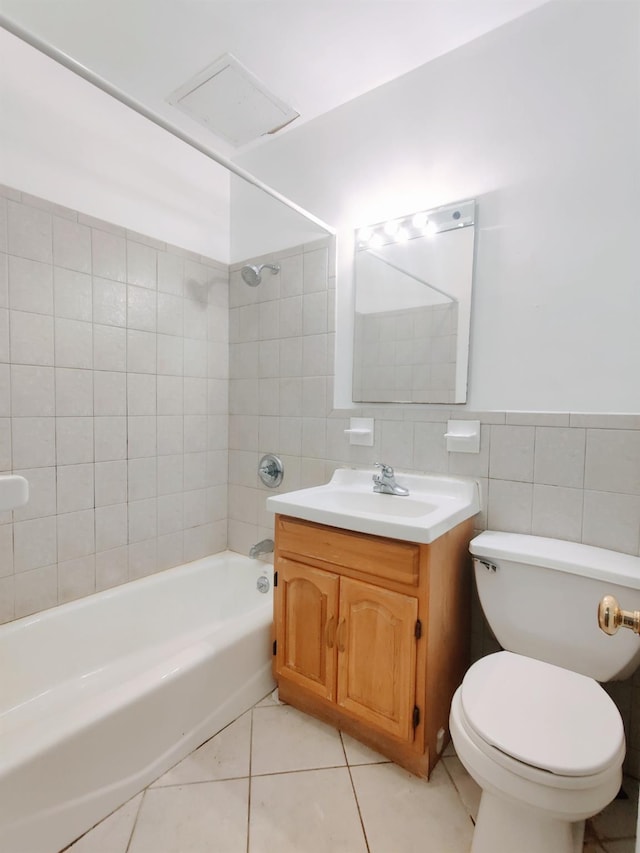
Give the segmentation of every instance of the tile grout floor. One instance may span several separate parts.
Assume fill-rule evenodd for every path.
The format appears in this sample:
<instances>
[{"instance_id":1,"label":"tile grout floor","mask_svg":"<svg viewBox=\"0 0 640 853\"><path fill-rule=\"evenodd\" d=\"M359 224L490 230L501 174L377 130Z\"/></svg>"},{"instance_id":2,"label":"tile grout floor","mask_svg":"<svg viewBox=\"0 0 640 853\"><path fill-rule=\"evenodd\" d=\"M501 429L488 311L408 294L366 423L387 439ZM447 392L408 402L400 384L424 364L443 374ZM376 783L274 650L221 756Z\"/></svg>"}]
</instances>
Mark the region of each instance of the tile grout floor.
<instances>
[{"instance_id":1,"label":"tile grout floor","mask_svg":"<svg viewBox=\"0 0 640 853\"><path fill-rule=\"evenodd\" d=\"M70 846L65 853L415 853L469 853L480 792L449 745L427 784L346 735L278 701L272 693ZM588 823L584 853L634 853L638 782L627 778L624 787L630 798L617 800Z\"/></svg>"}]
</instances>

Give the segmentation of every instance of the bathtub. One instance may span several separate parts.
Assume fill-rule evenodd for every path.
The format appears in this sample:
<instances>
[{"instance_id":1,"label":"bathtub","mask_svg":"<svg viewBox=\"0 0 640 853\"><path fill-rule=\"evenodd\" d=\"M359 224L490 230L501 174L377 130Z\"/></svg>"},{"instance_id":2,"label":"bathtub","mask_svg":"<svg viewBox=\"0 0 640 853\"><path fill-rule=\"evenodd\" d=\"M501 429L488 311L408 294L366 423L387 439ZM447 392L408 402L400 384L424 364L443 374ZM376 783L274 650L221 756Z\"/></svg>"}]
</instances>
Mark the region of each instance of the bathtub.
<instances>
[{"instance_id":1,"label":"bathtub","mask_svg":"<svg viewBox=\"0 0 640 853\"><path fill-rule=\"evenodd\" d=\"M272 616L272 593L258 593L255 582L261 574L272 575L272 566L227 551L0 626L0 850L4 853L56 853L265 696L272 689L270 628Z\"/></svg>"}]
</instances>

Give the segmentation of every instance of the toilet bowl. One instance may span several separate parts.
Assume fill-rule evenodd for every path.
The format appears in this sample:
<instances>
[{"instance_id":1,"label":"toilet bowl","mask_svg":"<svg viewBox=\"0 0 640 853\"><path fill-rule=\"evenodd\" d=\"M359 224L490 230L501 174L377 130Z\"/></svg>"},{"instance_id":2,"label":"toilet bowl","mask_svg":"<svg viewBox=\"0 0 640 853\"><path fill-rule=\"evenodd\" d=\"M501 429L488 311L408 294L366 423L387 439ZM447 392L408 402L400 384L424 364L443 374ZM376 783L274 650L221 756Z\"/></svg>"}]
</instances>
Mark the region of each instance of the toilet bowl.
<instances>
[{"instance_id":1,"label":"toilet bowl","mask_svg":"<svg viewBox=\"0 0 640 853\"><path fill-rule=\"evenodd\" d=\"M471 853L500 853L507 850L522 853L581 853L585 819L599 812L614 798L620 786L625 749L624 734L618 709L602 688L593 679L541 662L503 651L482 659L472 666L453 699L450 720L451 734L459 759L483 790Z\"/></svg>"},{"instance_id":2,"label":"toilet bowl","mask_svg":"<svg viewBox=\"0 0 640 853\"><path fill-rule=\"evenodd\" d=\"M480 601L489 622L504 650L481 659L471 666L453 698L449 728L458 757L482 790L471 853L582 853L585 819L600 812L615 796L620 787L625 749L624 730L618 709L597 681L628 676L640 663L640 639L629 632L610 638L597 628L597 606L606 592L619 594L631 608L640 609L640 559L579 544L522 535L486 531L470 543Z\"/></svg>"}]
</instances>

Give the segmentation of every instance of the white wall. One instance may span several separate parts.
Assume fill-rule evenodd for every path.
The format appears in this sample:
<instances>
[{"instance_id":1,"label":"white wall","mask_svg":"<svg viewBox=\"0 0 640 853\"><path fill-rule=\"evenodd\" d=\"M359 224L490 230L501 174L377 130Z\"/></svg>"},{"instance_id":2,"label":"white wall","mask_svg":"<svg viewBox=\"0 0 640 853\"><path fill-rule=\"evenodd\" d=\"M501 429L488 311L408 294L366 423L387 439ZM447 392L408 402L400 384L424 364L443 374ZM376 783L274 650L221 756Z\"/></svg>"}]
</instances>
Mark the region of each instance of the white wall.
<instances>
[{"instance_id":1,"label":"white wall","mask_svg":"<svg viewBox=\"0 0 640 853\"><path fill-rule=\"evenodd\" d=\"M0 182L106 220L225 262L229 259L229 172L10 34L0 28L0 101L2 113L2 130L0 134Z\"/></svg>"},{"instance_id":2,"label":"white wall","mask_svg":"<svg viewBox=\"0 0 640 853\"><path fill-rule=\"evenodd\" d=\"M478 199L478 226L468 407L478 410L640 412L640 286L637 244L640 222L640 80L638 75L640 6L632 0L596 0L588 3L554 2L238 158L243 166L338 229L338 326L336 404L349 405L350 387L353 229L360 225L469 197Z\"/></svg>"}]
</instances>

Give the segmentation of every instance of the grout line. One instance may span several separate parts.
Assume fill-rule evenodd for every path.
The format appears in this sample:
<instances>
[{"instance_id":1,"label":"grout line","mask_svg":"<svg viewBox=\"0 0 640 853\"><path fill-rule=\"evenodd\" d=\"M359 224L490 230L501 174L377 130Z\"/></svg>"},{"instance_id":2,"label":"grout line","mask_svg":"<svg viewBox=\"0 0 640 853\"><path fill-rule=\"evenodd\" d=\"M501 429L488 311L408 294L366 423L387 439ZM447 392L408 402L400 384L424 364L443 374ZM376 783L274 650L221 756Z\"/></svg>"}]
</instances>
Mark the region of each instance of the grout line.
<instances>
[{"instance_id":1,"label":"grout line","mask_svg":"<svg viewBox=\"0 0 640 853\"><path fill-rule=\"evenodd\" d=\"M246 849L247 853L249 853L250 847L250 830L251 808L252 775L252 759L253 737L253 715L254 707L251 710L249 741L249 767L248 790L247 813Z\"/></svg>"},{"instance_id":2,"label":"grout line","mask_svg":"<svg viewBox=\"0 0 640 853\"><path fill-rule=\"evenodd\" d=\"M352 774L348 759L342 731L338 731L345 758L346 766L348 773L360 822L366 847L367 853L370 853L370 848L365 825Z\"/></svg>"},{"instance_id":3,"label":"grout line","mask_svg":"<svg viewBox=\"0 0 640 853\"><path fill-rule=\"evenodd\" d=\"M142 806L148 790L148 787L143 790L138 809L136 813L128 840L125 848L124 853L128 853L130 849L131 844L138 822Z\"/></svg>"}]
</instances>

